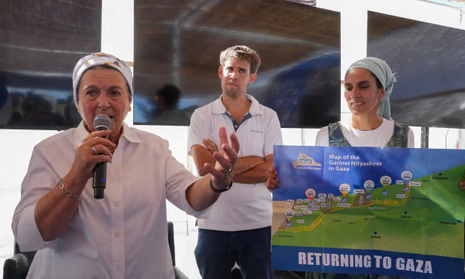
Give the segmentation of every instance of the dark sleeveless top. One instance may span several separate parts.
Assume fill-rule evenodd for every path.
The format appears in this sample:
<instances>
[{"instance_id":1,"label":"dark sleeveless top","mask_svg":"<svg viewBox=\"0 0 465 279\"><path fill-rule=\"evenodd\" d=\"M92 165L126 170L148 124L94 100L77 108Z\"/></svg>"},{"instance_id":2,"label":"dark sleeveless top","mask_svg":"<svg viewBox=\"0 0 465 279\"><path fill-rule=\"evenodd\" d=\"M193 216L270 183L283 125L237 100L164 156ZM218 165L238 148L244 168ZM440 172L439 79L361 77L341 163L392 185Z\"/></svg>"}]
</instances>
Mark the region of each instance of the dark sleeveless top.
<instances>
[{"instance_id":1,"label":"dark sleeveless top","mask_svg":"<svg viewBox=\"0 0 465 279\"><path fill-rule=\"evenodd\" d=\"M386 147L404 148L408 148L408 137L409 127L406 125L400 123L394 122L394 132L388 143L387 142ZM341 125L338 121L337 123L333 123L329 124L328 128L329 142L329 146L351 146L343 134Z\"/></svg>"}]
</instances>

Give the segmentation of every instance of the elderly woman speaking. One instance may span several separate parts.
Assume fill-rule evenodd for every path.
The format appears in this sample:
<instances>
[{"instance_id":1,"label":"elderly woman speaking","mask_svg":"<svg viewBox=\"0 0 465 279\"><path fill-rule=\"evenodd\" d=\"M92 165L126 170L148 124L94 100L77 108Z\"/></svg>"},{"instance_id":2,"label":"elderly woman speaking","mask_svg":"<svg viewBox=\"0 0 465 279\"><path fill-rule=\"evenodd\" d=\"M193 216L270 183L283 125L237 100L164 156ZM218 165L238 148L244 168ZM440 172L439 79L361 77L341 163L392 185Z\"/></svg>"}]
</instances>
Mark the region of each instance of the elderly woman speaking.
<instances>
[{"instance_id":1,"label":"elderly woman speaking","mask_svg":"<svg viewBox=\"0 0 465 279\"><path fill-rule=\"evenodd\" d=\"M12 226L16 241L22 251L38 250L29 272L28 278L174 278L167 235L166 199L188 213L201 218L207 214L205 210L217 200L221 191L232 184L231 170L236 162L239 144L235 134L230 135L230 143L223 127L218 131L222 140L221 152L215 152L216 166L204 165L210 174L200 179L196 178L173 157L166 141L155 135L132 128L123 123L129 110L134 91L132 74L127 64L114 56L100 52L83 57L76 65L73 72L73 91L75 104L82 118L80 125L44 140L34 148L27 173L22 184L21 199L15 211ZM107 185L103 199L95 199L92 185L94 168L109 162L104 179ZM99 119L106 119L109 125L106 130L96 129ZM95 193L101 197L101 189Z\"/></svg>"}]
</instances>

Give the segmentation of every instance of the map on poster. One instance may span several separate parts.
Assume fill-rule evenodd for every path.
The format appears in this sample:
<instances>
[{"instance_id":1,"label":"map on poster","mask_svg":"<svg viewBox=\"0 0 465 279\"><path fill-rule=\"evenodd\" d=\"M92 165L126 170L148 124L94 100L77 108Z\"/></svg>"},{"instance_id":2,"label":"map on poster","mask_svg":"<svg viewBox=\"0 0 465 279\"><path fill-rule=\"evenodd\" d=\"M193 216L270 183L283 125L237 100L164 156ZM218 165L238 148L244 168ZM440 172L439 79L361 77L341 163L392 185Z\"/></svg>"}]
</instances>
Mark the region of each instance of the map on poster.
<instances>
[{"instance_id":1,"label":"map on poster","mask_svg":"<svg viewBox=\"0 0 465 279\"><path fill-rule=\"evenodd\" d=\"M465 178L465 151L396 148L311 147L307 146L274 146L274 163L281 187L273 192L273 216L272 235L273 269L336 273L396 275L417 278L443 278L445 273L452 278L462 278L464 270L464 243L465 191L459 190L459 182Z\"/></svg>"}]
</instances>

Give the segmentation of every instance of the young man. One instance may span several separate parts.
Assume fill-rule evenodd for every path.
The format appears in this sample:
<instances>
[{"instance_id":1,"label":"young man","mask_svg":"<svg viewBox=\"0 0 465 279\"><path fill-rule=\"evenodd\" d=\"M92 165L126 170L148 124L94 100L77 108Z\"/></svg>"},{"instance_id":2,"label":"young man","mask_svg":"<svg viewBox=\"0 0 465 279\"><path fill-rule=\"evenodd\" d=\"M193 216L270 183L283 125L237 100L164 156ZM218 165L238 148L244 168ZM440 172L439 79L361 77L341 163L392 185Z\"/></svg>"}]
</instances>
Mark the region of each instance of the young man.
<instances>
[{"instance_id":1,"label":"young man","mask_svg":"<svg viewBox=\"0 0 465 279\"><path fill-rule=\"evenodd\" d=\"M197 263L203 279L229 278L233 267L237 262L244 278L272 278L271 263L271 228L272 216L271 195L263 183L267 180L267 172L273 163L273 144L282 144L280 125L276 112L258 103L256 99L246 93L248 85L255 81L260 63L260 58L255 51L245 46L233 46L223 51L220 56L220 65L218 70L222 91L220 98L196 110L191 119L189 141L190 150L189 154L193 156L199 175L204 176L208 173L204 166L206 163L214 165L216 160L211 155L218 150L219 138L215 133L218 127L225 126L228 133L235 132L241 146L237 162L232 170L234 182L221 196L210 212L207 220L199 220L199 240L195 251ZM217 192L222 191L212 186L212 191Z\"/></svg>"}]
</instances>

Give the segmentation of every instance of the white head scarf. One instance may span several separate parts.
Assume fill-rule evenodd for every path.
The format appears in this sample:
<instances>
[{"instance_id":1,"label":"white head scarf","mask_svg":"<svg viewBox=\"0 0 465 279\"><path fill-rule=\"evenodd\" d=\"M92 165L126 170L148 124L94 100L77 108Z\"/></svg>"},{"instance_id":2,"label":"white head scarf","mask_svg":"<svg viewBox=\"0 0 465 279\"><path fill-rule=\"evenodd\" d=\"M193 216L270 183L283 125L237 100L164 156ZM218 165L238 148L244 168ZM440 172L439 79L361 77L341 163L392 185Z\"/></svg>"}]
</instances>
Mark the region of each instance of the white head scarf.
<instances>
[{"instance_id":1,"label":"white head scarf","mask_svg":"<svg viewBox=\"0 0 465 279\"><path fill-rule=\"evenodd\" d=\"M134 87L132 73L127 63L112 55L103 53L93 53L82 58L78 61L74 68L72 77L73 81L73 93L74 101L77 108L78 104L78 94L77 89L81 79L84 73L88 70L94 67L105 65L113 68L122 74L129 88L130 93L132 99L134 92Z\"/></svg>"},{"instance_id":2,"label":"white head scarf","mask_svg":"<svg viewBox=\"0 0 465 279\"><path fill-rule=\"evenodd\" d=\"M390 103L389 99L395 82L396 82L396 78L388 64L384 61L380 59L373 57L367 57L353 63L349 68L345 74L356 68L360 68L368 70L376 76L382 85L385 91L385 96L380 102L378 110L378 115L386 119L392 120L391 114Z\"/></svg>"}]
</instances>

